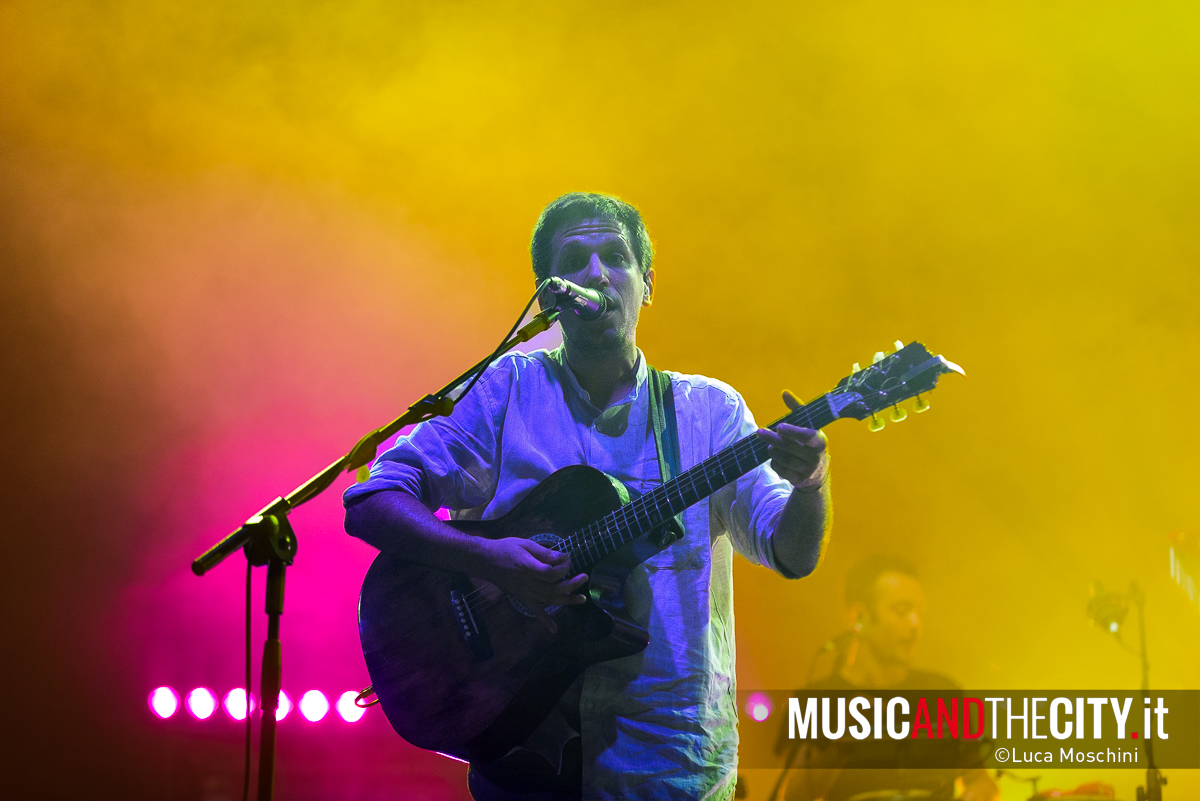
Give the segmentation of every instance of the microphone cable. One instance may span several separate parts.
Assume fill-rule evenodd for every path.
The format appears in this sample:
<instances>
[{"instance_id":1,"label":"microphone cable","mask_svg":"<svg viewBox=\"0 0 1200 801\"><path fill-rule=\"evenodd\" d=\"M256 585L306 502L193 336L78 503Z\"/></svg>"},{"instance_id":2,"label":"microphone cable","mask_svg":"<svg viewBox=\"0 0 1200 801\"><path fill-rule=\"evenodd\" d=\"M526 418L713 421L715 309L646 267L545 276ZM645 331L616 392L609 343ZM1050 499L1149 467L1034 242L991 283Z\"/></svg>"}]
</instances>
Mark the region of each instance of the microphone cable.
<instances>
[{"instance_id":1,"label":"microphone cable","mask_svg":"<svg viewBox=\"0 0 1200 801\"><path fill-rule=\"evenodd\" d=\"M549 283L550 279L546 279L539 284L534 293L507 334L503 337L500 343L479 369L471 378L467 387L452 400L456 403L468 394L494 360L503 352L504 346L514 335L532 306Z\"/></svg>"}]
</instances>

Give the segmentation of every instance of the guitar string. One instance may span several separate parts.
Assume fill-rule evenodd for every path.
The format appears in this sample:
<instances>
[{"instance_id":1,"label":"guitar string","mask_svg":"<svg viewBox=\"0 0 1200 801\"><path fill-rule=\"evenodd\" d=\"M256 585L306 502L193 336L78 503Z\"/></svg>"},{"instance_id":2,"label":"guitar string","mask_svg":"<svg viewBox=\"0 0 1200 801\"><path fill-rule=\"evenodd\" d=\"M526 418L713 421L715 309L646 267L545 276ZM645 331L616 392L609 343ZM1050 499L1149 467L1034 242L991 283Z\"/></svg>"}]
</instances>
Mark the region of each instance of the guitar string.
<instances>
[{"instance_id":1,"label":"guitar string","mask_svg":"<svg viewBox=\"0 0 1200 801\"><path fill-rule=\"evenodd\" d=\"M703 484L711 485L712 479L725 477L726 471L731 468L741 469L740 463L744 458L733 451L735 447L756 438L752 436L738 442L668 483L593 522L565 540L560 552L567 553L575 565L599 561L599 556L593 561L590 556L591 548L602 548L606 538L614 548L625 542L617 542L607 531L622 528L631 534L637 518L646 513L630 507L647 507L650 498L667 489L672 489L672 485L682 486L682 479L689 478L694 492ZM763 463L764 459L755 461L751 467L699 497L684 508L740 477L746 472ZM481 589L477 589L463 596L463 600L469 605L485 592ZM697 480L696 476L690 476L692 472L708 474ZM498 598L476 609L487 609ZM757 458L752 454L743 454L747 458ZM584 562L580 562L579 556L585 556ZM706 465L709 469L699 470ZM680 493L681 500L687 499Z\"/></svg>"},{"instance_id":2,"label":"guitar string","mask_svg":"<svg viewBox=\"0 0 1200 801\"><path fill-rule=\"evenodd\" d=\"M730 483L764 462L767 445L754 434L736 442L667 483L593 522L565 540L562 552L567 553L577 565L581 554L585 559L584 563L599 561L602 555L591 558L591 551L595 545L602 549L606 540L614 549L637 537L633 535L633 528L646 528L637 524L637 518L644 515L652 523L650 501L654 499L654 511L662 512L657 499L660 494L664 497L672 514L676 514ZM769 425L771 429L781 423L811 425L814 413L830 413L829 408L817 409L823 396ZM682 491L683 479L688 479L696 499L688 502ZM676 512L670 501L670 491L676 491L684 505ZM477 589L464 596L463 600L469 605L483 594L483 590ZM621 536L619 543L609 531L625 528L628 540ZM740 472L732 478L726 479L726 473L731 466ZM743 458L752 460L751 467L743 469L741 465ZM711 481L716 477L724 482L714 487ZM489 608L490 602L477 609ZM763 459L755 450L763 451ZM698 488L702 485L706 488L702 491Z\"/></svg>"},{"instance_id":3,"label":"guitar string","mask_svg":"<svg viewBox=\"0 0 1200 801\"><path fill-rule=\"evenodd\" d=\"M753 451L766 445L752 434L648 493L595 521L564 540L564 549L574 566L580 555L585 557L583 564L594 563L608 555L604 550L607 539L608 552L622 546L653 527L637 526L637 518L644 513L648 523L653 523L655 513L665 520L659 502L661 496L673 516L731 483L767 460ZM772 430L781 423L821 429L839 418L828 401L833 393L826 393L767 426ZM715 474L724 480L730 456L739 474L715 487L711 484ZM463 600L471 609L471 603L483 595L484 589L476 589L463 596ZM682 489L686 477L696 498L688 503ZM814 427L812 415L820 412L829 415L829 420ZM670 498L671 490L678 493L682 508L675 510ZM870 410L872 414L911 397L907 396ZM503 593L477 609L484 610L508 595ZM750 468L743 469L740 463L742 455L754 459ZM704 491L699 490L696 475L701 475ZM871 390L871 394L877 396L884 393L882 388ZM738 448L743 446L751 452L739 455ZM597 556L592 560L591 553L594 546L597 550ZM632 534L636 525L639 534ZM868 399L860 395L860 402ZM652 499L654 508L648 509ZM624 526L625 534L619 532Z\"/></svg>"},{"instance_id":4,"label":"guitar string","mask_svg":"<svg viewBox=\"0 0 1200 801\"><path fill-rule=\"evenodd\" d=\"M738 479L767 460L753 452L757 449L766 450L767 445L755 435L751 434L650 492L613 511L565 539L563 550L575 564L577 555L585 555L585 562L597 562L608 554L603 551L606 538L613 551L649 530L638 525L638 535L632 534L638 518L645 511L647 521L653 523L653 516L648 508L651 498L654 502L654 512L661 513L658 500L660 494L666 501L668 510L675 515ZM838 419L830 403L820 404L830 398L829 392L768 425L772 430L781 423L821 429ZM713 477L726 478L725 472L732 466L740 472L717 487L712 485ZM502 591L500 595L473 609L482 612L509 596ZM698 493L695 499L688 503L681 489L685 478L689 480L693 493ZM463 600L470 610L472 603L483 595L484 590L476 589L464 596ZM677 491L684 506L676 512L669 499L671 490ZM813 427L814 414L818 413L829 414L829 420ZM749 468L743 469L740 463L742 456L755 459ZM590 554L593 546L599 546L598 555L593 561ZM703 492L698 492L697 474L702 477ZM872 414L894 404L890 403L871 410ZM624 528L628 539L619 534L620 527ZM738 454L739 448L750 453ZM878 395L881 391L876 389L872 394Z\"/></svg>"},{"instance_id":5,"label":"guitar string","mask_svg":"<svg viewBox=\"0 0 1200 801\"><path fill-rule=\"evenodd\" d=\"M764 462L768 445L754 434L734 443L714 456L587 526L566 540L564 552L585 555L586 561L593 562L603 558L603 552L593 559L591 552L596 545L602 550L605 546L618 547L660 524L670 515L677 514L735 480ZM773 422L770 427L784 423L811 426L814 413L829 413L829 409L812 408L820 405L821 398ZM684 494L686 483L695 497L690 502ZM732 478L727 478L726 473L731 466L740 472ZM615 539L611 531L625 529L625 535ZM674 492L682 505L677 510L671 496ZM741 463L744 458L751 460L751 467L744 469ZM720 478L723 483L713 486L713 478ZM670 514L663 514L663 501ZM642 517L646 518L646 524L639 524ZM633 528L639 529L638 535L633 535ZM655 516L660 518L656 525Z\"/></svg>"},{"instance_id":6,"label":"guitar string","mask_svg":"<svg viewBox=\"0 0 1200 801\"><path fill-rule=\"evenodd\" d=\"M608 514L565 539L562 552L567 553L573 563L578 563L578 556L585 556L583 564L593 563L603 558L605 544L611 546L610 551L625 544L655 526L638 525L637 518L644 515L649 523L653 523L655 512L665 519L659 501L664 499L671 514L677 514L739 478L767 460L754 451L765 451L767 445L753 434L742 439L663 485ZM768 425L772 429L782 422L820 429L837 419L827 403L822 409L820 401L828 399L828 393ZM478 588L462 598L468 607L484 593ZM688 479L696 499L689 502L683 492L684 479ZM818 426L812 426L813 415L818 413L829 414L829 420ZM478 607L476 611L487 609L508 595L503 594ZM677 493L683 506L676 511L670 498L672 490ZM743 469L740 463L743 457L753 459L751 467ZM726 481L726 472L731 466L740 472ZM714 488L711 480L716 476L724 482ZM593 559L590 552L597 545L598 555ZM619 535L623 527L626 535ZM696 475L702 476L701 481L697 481ZM636 526L638 535L632 534Z\"/></svg>"},{"instance_id":7,"label":"guitar string","mask_svg":"<svg viewBox=\"0 0 1200 801\"><path fill-rule=\"evenodd\" d=\"M611 512L565 539L561 552L567 553L573 564L578 564L580 555L585 557L584 564L596 562L603 558L606 541L614 550L641 535L643 527L637 525L637 518L644 515L649 523L653 523L653 513L662 513L659 501L660 494L672 515L677 514L739 478L766 461L765 454L768 445L755 434L751 434L650 492ZM770 424L771 429L782 423L810 427L816 413L830 414L830 420L817 429L836 419L827 403L820 407L827 396L822 396ZM483 589L476 589L463 596L462 600L468 607L485 593ZM689 481L696 498L689 503L682 491L684 478ZM717 486L712 485L713 478L725 479L729 467L739 470L738 474ZM669 496L675 490L684 505L678 511L674 509ZM504 598L506 593L482 605L475 607L473 611L483 611ZM741 462L745 458L752 459L751 466L743 470ZM625 528L625 536L609 533ZM594 546L599 554L592 560L591 553ZM705 486L707 491L700 493L699 486ZM760 458L756 450L762 450L764 458ZM639 530L638 535L632 535L635 527ZM652 500L654 509L648 508Z\"/></svg>"},{"instance_id":8,"label":"guitar string","mask_svg":"<svg viewBox=\"0 0 1200 801\"><path fill-rule=\"evenodd\" d=\"M740 453L731 447L718 454L716 459L706 465L709 469L696 471L704 475L698 478L688 472L600 518L564 540L559 547L560 552L568 554L575 566L593 563L603 557L597 554L607 546L618 547L628 541L626 537L612 532L624 530L625 535L630 535L635 528L641 529L647 526L638 525L638 519L643 517L652 523L654 514L662 514L663 500L670 513L674 515L766 461L756 457L752 443L748 453ZM689 504L683 490L685 477L691 485L691 490L698 498ZM714 487L713 479L726 479L726 473L732 468L742 472ZM670 498L671 493L677 494L684 505L677 512ZM753 460L752 466L742 471L742 461ZM476 590L467 598L472 601L482 591ZM700 490L703 485L708 491Z\"/></svg>"}]
</instances>

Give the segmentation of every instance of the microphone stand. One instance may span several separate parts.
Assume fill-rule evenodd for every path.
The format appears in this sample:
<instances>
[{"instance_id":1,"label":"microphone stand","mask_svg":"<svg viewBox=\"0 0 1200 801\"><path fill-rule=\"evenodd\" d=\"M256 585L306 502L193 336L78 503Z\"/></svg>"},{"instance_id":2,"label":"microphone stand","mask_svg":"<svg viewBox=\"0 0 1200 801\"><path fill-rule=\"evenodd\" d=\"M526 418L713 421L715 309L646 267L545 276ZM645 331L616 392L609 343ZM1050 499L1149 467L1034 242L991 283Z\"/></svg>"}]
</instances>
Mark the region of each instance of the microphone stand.
<instances>
[{"instance_id":1,"label":"microphone stand","mask_svg":"<svg viewBox=\"0 0 1200 801\"><path fill-rule=\"evenodd\" d=\"M857 627L827 641L815 652L810 662L805 686L811 685L817 664L822 654L835 651L834 665L830 675L837 675L848 660L848 651L850 647L858 647L854 641L858 637L861 627ZM777 801L795 761L804 743L803 740L798 739L790 744L782 760L782 771L767 796L767 801Z\"/></svg>"},{"instance_id":2,"label":"microphone stand","mask_svg":"<svg viewBox=\"0 0 1200 801\"><path fill-rule=\"evenodd\" d=\"M556 307L541 312L489 355L435 393L423 397L398 418L361 438L353 449L286 496L277 497L238 528L193 561L191 567L196 576L202 576L238 549L242 549L251 565L268 567L265 610L268 617L268 633L264 644L260 683L262 696L261 709L262 718L259 749L258 801L270 801L273 797L276 736L276 713L281 686L281 647L279 629L283 606L286 568L292 564L297 551L298 541L288 519L289 511L323 493L344 472L357 471L358 480L366 480L369 464L375 459L379 445L406 426L452 413L456 401L450 394L459 386L479 373L498 356L549 328L560 314ZM249 716L249 691L247 687L247 712Z\"/></svg>"},{"instance_id":3,"label":"microphone stand","mask_svg":"<svg viewBox=\"0 0 1200 801\"><path fill-rule=\"evenodd\" d=\"M1148 760L1146 775L1146 787L1137 787L1136 796L1139 801L1162 801L1162 786L1167 784L1167 780L1156 767L1153 754L1153 739L1147 730L1143 742ZM1140 657L1142 673L1142 695L1144 699L1149 697L1149 667L1147 651L1144 608L1145 604L1145 596L1137 582L1131 584L1129 594L1131 600L1137 608L1140 646Z\"/></svg>"}]
</instances>

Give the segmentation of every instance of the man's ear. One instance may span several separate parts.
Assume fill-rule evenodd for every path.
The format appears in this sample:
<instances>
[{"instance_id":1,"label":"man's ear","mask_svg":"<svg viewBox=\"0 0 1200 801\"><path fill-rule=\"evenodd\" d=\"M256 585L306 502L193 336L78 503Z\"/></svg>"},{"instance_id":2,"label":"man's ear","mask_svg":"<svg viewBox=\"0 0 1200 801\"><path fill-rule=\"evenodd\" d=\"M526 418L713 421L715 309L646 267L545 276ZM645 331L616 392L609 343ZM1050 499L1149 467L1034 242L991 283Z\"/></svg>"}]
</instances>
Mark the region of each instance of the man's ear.
<instances>
[{"instance_id":1,"label":"man's ear","mask_svg":"<svg viewBox=\"0 0 1200 801\"><path fill-rule=\"evenodd\" d=\"M652 305L655 282L655 273L652 267L643 274L644 288L644 295L642 305L647 307Z\"/></svg>"}]
</instances>

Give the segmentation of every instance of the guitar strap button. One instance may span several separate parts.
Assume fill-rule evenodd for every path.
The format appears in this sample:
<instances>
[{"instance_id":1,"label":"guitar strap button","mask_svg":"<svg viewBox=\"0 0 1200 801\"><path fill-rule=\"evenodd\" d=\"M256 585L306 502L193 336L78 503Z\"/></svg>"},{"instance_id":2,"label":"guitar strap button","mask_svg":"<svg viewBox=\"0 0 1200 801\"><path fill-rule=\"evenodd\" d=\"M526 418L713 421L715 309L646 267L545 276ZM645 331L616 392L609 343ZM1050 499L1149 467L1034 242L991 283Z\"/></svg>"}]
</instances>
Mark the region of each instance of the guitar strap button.
<instances>
[{"instance_id":1,"label":"guitar strap button","mask_svg":"<svg viewBox=\"0 0 1200 801\"><path fill-rule=\"evenodd\" d=\"M682 531L677 518L674 518L665 524L652 535L652 540L657 547L664 548L672 544L676 541L682 538Z\"/></svg>"}]
</instances>

